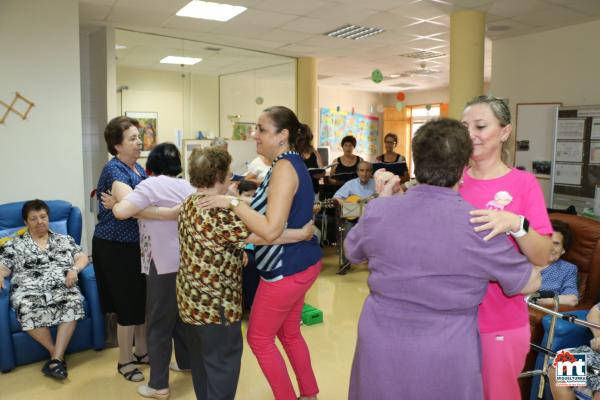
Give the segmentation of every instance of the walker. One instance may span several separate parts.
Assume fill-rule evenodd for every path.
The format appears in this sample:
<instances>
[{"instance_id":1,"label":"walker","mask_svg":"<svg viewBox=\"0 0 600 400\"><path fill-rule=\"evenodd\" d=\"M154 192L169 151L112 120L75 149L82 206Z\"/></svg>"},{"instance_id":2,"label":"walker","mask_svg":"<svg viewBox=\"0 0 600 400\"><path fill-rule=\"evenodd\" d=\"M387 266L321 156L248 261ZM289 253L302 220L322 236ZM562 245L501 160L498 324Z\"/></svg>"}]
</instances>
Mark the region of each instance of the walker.
<instances>
[{"instance_id":1,"label":"walker","mask_svg":"<svg viewBox=\"0 0 600 400\"><path fill-rule=\"evenodd\" d=\"M559 304L558 295L550 291L541 291L525 296L525 300L530 308L538 310L546 314L552 315L547 337L546 347L531 343L530 345L533 350L544 353L544 362L541 370L535 370L522 372L518 377L521 378L540 376L540 382L538 390L537 399L540 400L544 398L545 383L548 377L548 361L550 357L555 357L556 353L550 349L553 343L556 320L561 319L571 323L589 328L600 329L600 325L595 324L577 318L573 315L558 312ZM592 393L586 388L576 388L575 391L576 398L580 400L592 400ZM553 298L553 310L537 304L537 300L544 298ZM587 372L596 375L600 375L600 370L588 365Z\"/></svg>"}]
</instances>

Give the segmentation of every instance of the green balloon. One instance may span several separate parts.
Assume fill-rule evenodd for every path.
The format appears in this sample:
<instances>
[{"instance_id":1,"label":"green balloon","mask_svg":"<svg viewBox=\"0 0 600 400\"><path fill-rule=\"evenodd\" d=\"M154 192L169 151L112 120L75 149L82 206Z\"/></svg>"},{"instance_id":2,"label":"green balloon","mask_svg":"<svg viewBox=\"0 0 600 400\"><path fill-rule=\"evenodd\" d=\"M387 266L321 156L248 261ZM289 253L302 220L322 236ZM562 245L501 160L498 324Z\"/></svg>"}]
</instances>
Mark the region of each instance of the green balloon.
<instances>
[{"instance_id":1,"label":"green balloon","mask_svg":"<svg viewBox=\"0 0 600 400\"><path fill-rule=\"evenodd\" d=\"M378 69L375 69L372 71L371 78L374 83L378 83L382 82L383 78L383 76L382 72Z\"/></svg>"},{"instance_id":2,"label":"green balloon","mask_svg":"<svg viewBox=\"0 0 600 400\"><path fill-rule=\"evenodd\" d=\"M402 111L402 110L404 107L404 103L402 102L398 102L397 101L396 106L397 111Z\"/></svg>"}]
</instances>

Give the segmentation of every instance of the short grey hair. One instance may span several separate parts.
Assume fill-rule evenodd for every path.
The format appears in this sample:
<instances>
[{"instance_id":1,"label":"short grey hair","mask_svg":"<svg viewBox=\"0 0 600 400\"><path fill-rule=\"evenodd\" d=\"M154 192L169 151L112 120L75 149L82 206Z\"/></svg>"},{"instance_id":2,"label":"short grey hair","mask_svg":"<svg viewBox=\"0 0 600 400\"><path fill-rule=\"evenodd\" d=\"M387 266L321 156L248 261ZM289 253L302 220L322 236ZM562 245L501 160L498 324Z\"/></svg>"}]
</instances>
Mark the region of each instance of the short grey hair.
<instances>
[{"instance_id":1,"label":"short grey hair","mask_svg":"<svg viewBox=\"0 0 600 400\"><path fill-rule=\"evenodd\" d=\"M214 147L227 146L227 140L221 137L216 137L211 140L210 147Z\"/></svg>"},{"instance_id":2,"label":"short grey hair","mask_svg":"<svg viewBox=\"0 0 600 400\"><path fill-rule=\"evenodd\" d=\"M372 172L373 168L373 164L368 161L362 160L358 163L358 167L357 165L358 168L361 164L363 164L370 168Z\"/></svg>"}]
</instances>

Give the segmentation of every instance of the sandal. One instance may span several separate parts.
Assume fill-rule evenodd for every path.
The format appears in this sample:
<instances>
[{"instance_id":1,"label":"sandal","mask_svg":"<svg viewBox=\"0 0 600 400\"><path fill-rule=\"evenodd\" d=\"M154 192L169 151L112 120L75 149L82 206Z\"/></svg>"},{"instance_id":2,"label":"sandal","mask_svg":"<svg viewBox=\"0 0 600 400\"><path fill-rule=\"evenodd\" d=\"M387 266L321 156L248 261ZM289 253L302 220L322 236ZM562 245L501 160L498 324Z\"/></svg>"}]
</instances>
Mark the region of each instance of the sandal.
<instances>
[{"instance_id":1,"label":"sandal","mask_svg":"<svg viewBox=\"0 0 600 400\"><path fill-rule=\"evenodd\" d=\"M133 361L126 363L122 364L118 364L118 368L117 369L119 373L119 374L123 375L126 380L134 382L139 382L144 380L144 376L142 372L137 368L135 368L129 371L125 372L124 373L123 368L128 366L131 365L135 365L135 361Z\"/></svg>"},{"instance_id":2,"label":"sandal","mask_svg":"<svg viewBox=\"0 0 600 400\"><path fill-rule=\"evenodd\" d=\"M43 365L42 371L45 375L59 380L63 380L67 378L68 374L66 364L63 360L55 359L50 359Z\"/></svg>"},{"instance_id":3,"label":"sandal","mask_svg":"<svg viewBox=\"0 0 600 400\"><path fill-rule=\"evenodd\" d=\"M133 355L134 359L133 363L136 365L139 365L144 364L149 365L149 362L148 353L147 353L143 355L139 356L134 353ZM146 359L146 361L142 361L145 359Z\"/></svg>"}]
</instances>

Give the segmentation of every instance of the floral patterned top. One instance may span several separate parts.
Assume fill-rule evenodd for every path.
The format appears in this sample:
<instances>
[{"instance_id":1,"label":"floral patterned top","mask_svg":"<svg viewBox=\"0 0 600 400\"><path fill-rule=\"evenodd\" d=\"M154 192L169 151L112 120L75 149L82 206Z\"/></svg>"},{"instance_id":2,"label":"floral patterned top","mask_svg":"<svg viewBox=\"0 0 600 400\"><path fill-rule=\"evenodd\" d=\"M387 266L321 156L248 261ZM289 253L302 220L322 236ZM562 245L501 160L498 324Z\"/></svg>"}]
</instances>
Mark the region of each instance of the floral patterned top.
<instances>
[{"instance_id":1,"label":"floral patterned top","mask_svg":"<svg viewBox=\"0 0 600 400\"><path fill-rule=\"evenodd\" d=\"M180 265L176 283L178 308L181 319L186 323L195 325L235 323L241 319L242 311L242 299L241 288L244 247L244 241L249 235L249 231L239 218L229 209L216 208L210 209L200 209L196 205L198 199L206 195L195 193L188 197L182 205L178 221L180 249Z\"/></svg>"}]
</instances>

